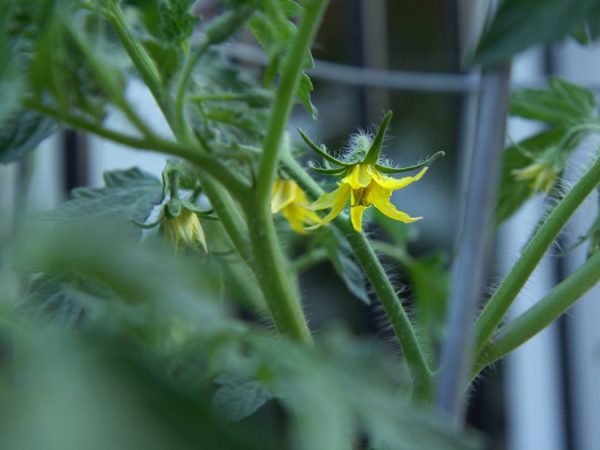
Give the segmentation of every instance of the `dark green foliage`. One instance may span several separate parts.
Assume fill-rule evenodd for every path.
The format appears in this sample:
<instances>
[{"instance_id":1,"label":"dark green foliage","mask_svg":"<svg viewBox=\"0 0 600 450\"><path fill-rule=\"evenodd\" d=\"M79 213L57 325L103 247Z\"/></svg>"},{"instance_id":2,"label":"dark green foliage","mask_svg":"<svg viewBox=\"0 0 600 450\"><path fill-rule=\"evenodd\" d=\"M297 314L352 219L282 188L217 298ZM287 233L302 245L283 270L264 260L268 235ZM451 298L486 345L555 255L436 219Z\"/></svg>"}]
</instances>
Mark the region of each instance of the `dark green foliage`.
<instances>
[{"instance_id":1,"label":"dark green foliage","mask_svg":"<svg viewBox=\"0 0 600 450\"><path fill-rule=\"evenodd\" d=\"M575 125L593 118L597 108L593 91L584 87L579 86L557 77L551 77L547 89L524 89L517 91L511 96L510 105L510 114L532 120L544 122L550 125L560 126Z\"/></svg>"},{"instance_id":2,"label":"dark green foliage","mask_svg":"<svg viewBox=\"0 0 600 450\"><path fill-rule=\"evenodd\" d=\"M550 42L561 38L570 33L579 31L580 37L583 24L585 23L585 36L596 37L600 26L597 0L503 0L493 18L486 27L471 62L477 64L494 64L507 61L515 54L537 43Z\"/></svg>"}]
</instances>

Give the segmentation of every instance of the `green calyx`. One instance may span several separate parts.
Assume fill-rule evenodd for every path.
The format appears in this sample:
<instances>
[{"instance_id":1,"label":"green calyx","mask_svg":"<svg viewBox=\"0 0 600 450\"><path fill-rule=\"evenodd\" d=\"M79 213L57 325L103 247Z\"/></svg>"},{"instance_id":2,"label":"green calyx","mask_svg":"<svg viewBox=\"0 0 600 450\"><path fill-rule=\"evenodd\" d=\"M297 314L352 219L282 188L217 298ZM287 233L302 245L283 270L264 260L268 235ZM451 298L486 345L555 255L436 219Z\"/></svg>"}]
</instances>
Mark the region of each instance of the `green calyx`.
<instances>
[{"instance_id":1,"label":"green calyx","mask_svg":"<svg viewBox=\"0 0 600 450\"><path fill-rule=\"evenodd\" d=\"M315 144L302 130L298 129L299 134L308 146L325 160L325 167L316 166L313 162L309 164L311 170L321 174L338 177L344 177L350 168L357 164L369 164L374 165L377 170L385 174L395 174L405 172L413 171L432 164L437 158L445 156L445 152L439 151L424 161L414 165L402 167L395 167L378 163L384 140L387 129L392 118L393 113L389 110L384 117L373 140L368 143L368 137L364 134L364 141L357 142L357 145L353 145L354 154L349 156L355 160L351 162L341 160L328 153L325 146Z\"/></svg>"}]
</instances>

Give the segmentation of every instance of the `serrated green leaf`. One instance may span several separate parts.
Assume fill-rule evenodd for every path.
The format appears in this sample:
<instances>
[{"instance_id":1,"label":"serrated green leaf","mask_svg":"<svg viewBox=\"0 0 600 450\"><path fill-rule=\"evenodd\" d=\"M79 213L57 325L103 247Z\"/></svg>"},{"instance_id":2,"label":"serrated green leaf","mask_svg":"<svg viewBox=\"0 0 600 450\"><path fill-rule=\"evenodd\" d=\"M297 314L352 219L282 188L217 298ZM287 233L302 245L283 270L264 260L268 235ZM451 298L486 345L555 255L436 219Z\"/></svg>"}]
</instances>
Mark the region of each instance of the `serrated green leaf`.
<instances>
[{"instance_id":1,"label":"serrated green leaf","mask_svg":"<svg viewBox=\"0 0 600 450\"><path fill-rule=\"evenodd\" d=\"M165 84L170 82L178 72L182 64L182 53L172 46L164 45L163 43L153 39L145 39L143 44L150 56L154 61L157 68Z\"/></svg>"},{"instance_id":2,"label":"serrated green leaf","mask_svg":"<svg viewBox=\"0 0 600 450\"><path fill-rule=\"evenodd\" d=\"M552 146L560 145L568 134L568 130L564 128L557 128L549 131L545 131L507 148L504 153L500 185L498 199L498 205L496 211L496 222L500 223L507 219L518 210L518 209L532 194L531 189L528 182L515 179L513 171L524 168L533 162L532 157L540 154Z\"/></svg>"},{"instance_id":3,"label":"serrated green leaf","mask_svg":"<svg viewBox=\"0 0 600 450\"><path fill-rule=\"evenodd\" d=\"M253 379L232 374L223 374L215 379L215 382L220 385L219 389L215 392L213 399L213 407L218 415L228 420L236 422L241 420L253 414L268 401L273 397L269 391L264 385Z\"/></svg>"},{"instance_id":4,"label":"serrated green leaf","mask_svg":"<svg viewBox=\"0 0 600 450\"><path fill-rule=\"evenodd\" d=\"M476 64L493 64L507 61L515 54L537 43L550 42L560 38L577 29L597 5L596 0L504 0L500 4L494 17L484 31L472 60Z\"/></svg>"},{"instance_id":5,"label":"serrated green leaf","mask_svg":"<svg viewBox=\"0 0 600 450\"><path fill-rule=\"evenodd\" d=\"M43 116L33 111L25 110L19 110L17 113L0 123L0 163L7 164L23 157L33 150L44 140L52 134L59 130L59 125L53 120Z\"/></svg>"},{"instance_id":6,"label":"serrated green leaf","mask_svg":"<svg viewBox=\"0 0 600 450\"><path fill-rule=\"evenodd\" d=\"M568 125L580 123L594 117L596 107L594 93L588 89L571 83L557 77L550 78L549 89L525 89L517 91L511 95L510 114L534 120L538 120L553 125Z\"/></svg>"},{"instance_id":7,"label":"serrated green leaf","mask_svg":"<svg viewBox=\"0 0 600 450\"><path fill-rule=\"evenodd\" d=\"M302 103L304 107L312 116L313 120L316 120L318 116L318 112L311 100L311 96L310 95L313 90L313 86L312 82L308 76L303 72L298 89L297 94L296 94Z\"/></svg>"},{"instance_id":8,"label":"serrated green leaf","mask_svg":"<svg viewBox=\"0 0 600 450\"><path fill-rule=\"evenodd\" d=\"M159 10L159 26L160 32L164 39L172 45L181 45L190 37L199 18L190 14L190 12L196 0L163 0L158 4Z\"/></svg>"},{"instance_id":9,"label":"serrated green leaf","mask_svg":"<svg viewBox=\"0 0 600 450\"><path fill-rule=\"evenodd\" d=\"M289 48L297 27L288 19L298 14L299 5L293 2L279 1L268 3L268 7L263 11L258 11L249 22L249 27L258 42L269 57L269 64L264 77L264 81L267 86L275 79L275 74L281 74L284 58L282 57ZM317 116L317 111L310 98L313 86L309 77L303 72L296 95L297 98L315 120ZM306 70L315 66L311 53L307 50L305 65Z\"/></svg>"},{"instance_id":10,"label":"serrated green leaf","mask_svg":"<svg viewBox=\"0 0 600 450\"><path fill-rule=\"evenodd\" d=\"M136 168L108 172L104 173L105 188L77 188L72 193L72 199L64 203L54 210L44 214L44 218L57 221L86 220L106 220L123 225L130 231L140 231L133 221L141 223L145 221L156 204L161 200L162 190L160 181L155 177Z\"/></svg>"},{"instance_id":11,"label":"serrated green leaf","mask_svg":"<svg viewBox=\"0 0 600 450\"><path fill-rule=\"evenodd\" d=\"M28 293L19 305L19 310L27 315L36 319L42 319L62 327L75 325L81 318L83 314L83 308L79 297L79 293L75 287L75 277L66 273L62 273L55 275L42 275L33 281L29 288Z\"/></svg>"}]
</instances>

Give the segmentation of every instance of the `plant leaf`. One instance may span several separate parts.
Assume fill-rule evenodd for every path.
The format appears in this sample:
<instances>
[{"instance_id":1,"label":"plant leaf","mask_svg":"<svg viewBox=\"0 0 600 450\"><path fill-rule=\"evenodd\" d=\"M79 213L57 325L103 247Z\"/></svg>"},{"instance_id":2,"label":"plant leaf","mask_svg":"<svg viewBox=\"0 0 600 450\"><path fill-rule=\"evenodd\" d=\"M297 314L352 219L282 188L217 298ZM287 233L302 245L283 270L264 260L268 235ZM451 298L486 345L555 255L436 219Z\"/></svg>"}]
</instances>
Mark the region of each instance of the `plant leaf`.
<instances>
[{"instance_id":1,"label":"plant leaf","mask_svg":"<svg viewBox=\"0 0 600 450\"><path fill-rule=\"evenodd\" d=\"M537 43L554 41L577 29L598 4L595 0L504 0L500 4L496 13L492 20L486 28L479 42L472 60L474 64L494 64L507 61L515 54ZM597 30L597 23L593 28Z\"/></svg>"},{"instance_id":2,"label":"plant leaf","mask_svg":"<svg viewBox=\"0 0 600 450\"><path fill-rule=\"evenodd\" d=\"M14 115L0 124L0 163L6 164L17 160L25 156L39 145L44 140L59 129L58 124L53 120L45 117L33 111L25 110L20 110Z\"/></svg>"},{"instance_id":3,"label":"plant leaf","mask_svg":"<svg viewBox=\"0 0 600 450\"><path fill-rule=\"evenodd\" d=\"M567 125L580 123L594 116L596 106L594 94L591 90L571 83L557 77L551 77L548 89L525 89L517 91L511 95L510 114L516 116L539 121L554 125Z\"/></svg>"},{"instance_id":4,"label":"plant leaf","mask_svg":"<svg viewBox=\"0 0 600 450\"><path fill-rule=\"evenodd\" d=\"M532 156L542 153L548 148L562 143L568 132L566 128L557 128L552 130L539 133L533 136L507 148L504 152L503 162L496 214L496 221L498 224L507 219L518 210L521 205L531 196L531 190L527 181L516 180L512 171L522 169L533 162Z\"/></svg>"},{"instance_id":5,"label":"plant leaf","mask_svg":"<svg viewBox=\"0 0 600 450\"><path fill-rule=\"evenodd\" d=\"M230 421L239 421L253 414L269 400L273 397L269 390L262 384L252 379L232 374L224 374L216 378L215 382L220 385L219 389L215 392L213 399L213 407L218 415Z\"/></svg>"},{"instance_id":6,"label":"plant leaf","mask_svg":"<svg viewBox=\"0 0 600 450\"><path fill-rule=\"evenodd\" d=\"M54 210L43 214L43 218L57 221L86 220L99 220L106 219L112 222L124 225L129 232L142 232L132 221L143 223L147 218L156 204L161 200L162 191L160 181L153 176L136 168L108 172L104 173L105 188L77 188L72 193L72 199L64 203Z\"/></svg>"}]
</instances>

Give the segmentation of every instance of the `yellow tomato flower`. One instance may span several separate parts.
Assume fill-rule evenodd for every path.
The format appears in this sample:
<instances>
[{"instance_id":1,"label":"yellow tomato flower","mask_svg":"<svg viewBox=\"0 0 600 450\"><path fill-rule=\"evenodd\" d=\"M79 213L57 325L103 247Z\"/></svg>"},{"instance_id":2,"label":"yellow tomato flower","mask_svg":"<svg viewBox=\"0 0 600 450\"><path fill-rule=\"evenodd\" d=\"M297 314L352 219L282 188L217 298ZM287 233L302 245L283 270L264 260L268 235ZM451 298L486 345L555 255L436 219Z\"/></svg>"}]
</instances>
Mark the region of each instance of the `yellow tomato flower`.
<instances>
[{"instance_id":1,"label":"yellow tomato flower","mask_svg":"<svg viewBox=\"0 0 600 450\"><path fill-rule=\"evenodd\" d=\"M181 245L196 249L200 245L206 253L207 251L207 246L205 234L197 214L189 209L183 208L180 214L172 218L165 218L163 222L164 231L167 239L173 243L178 250Z\"/></svg>"},{"instance_id":2,"label":"yellow tomato flower","mask_svg":"<svg viewBox=\"0 0 600 450\"><path fill-rule=\"evenodd\" d=\"M273 214L282 213L289 223L292 229L298 233L302 234L306 232L306 227L322 223L320 217L314 212L308 208L308 201L305 193L297 183L293 180L276 179L273 188L271 202L271 210Z\"/></svg>"},{"instance_id":3,"label":"yellow tomato flower","mask_svg":"<svg viewBox=\"0 0 600 450\"><path fill-rule=\"evenodd\" d=\"M531 181L530 186L534 191L548 193L551 189L557 177L556 170L555 172L554 164L546 162L535 162L521 169L512 170L512 173L515 177L516 180L523 181Z\"/></svg>"},{"instance_id":4,"label":"yellow tomato flower","mask_svg":"<svg viewBox=\"0 0 600 450\"><path fill-rule=\"evenodd\" d=\"M341 179L336 190L332 192L324 194L309 206L313 210L332 209L322 220L321 223L328 223L340 214L350 199L350 212L352 225L357 232L362 232L362 218L365 210L371 206L375 206L383 214L393 219L406 223L410 223L422 219L422 217L412 217L404 212L400 211L391 203L390 198L393 192L403 188L420 179L424 175L428 168L424 167L417 175L398 179L384 175L372 164L360 163L353 166L345 177Z\"/></svg>"}]
</instances>

